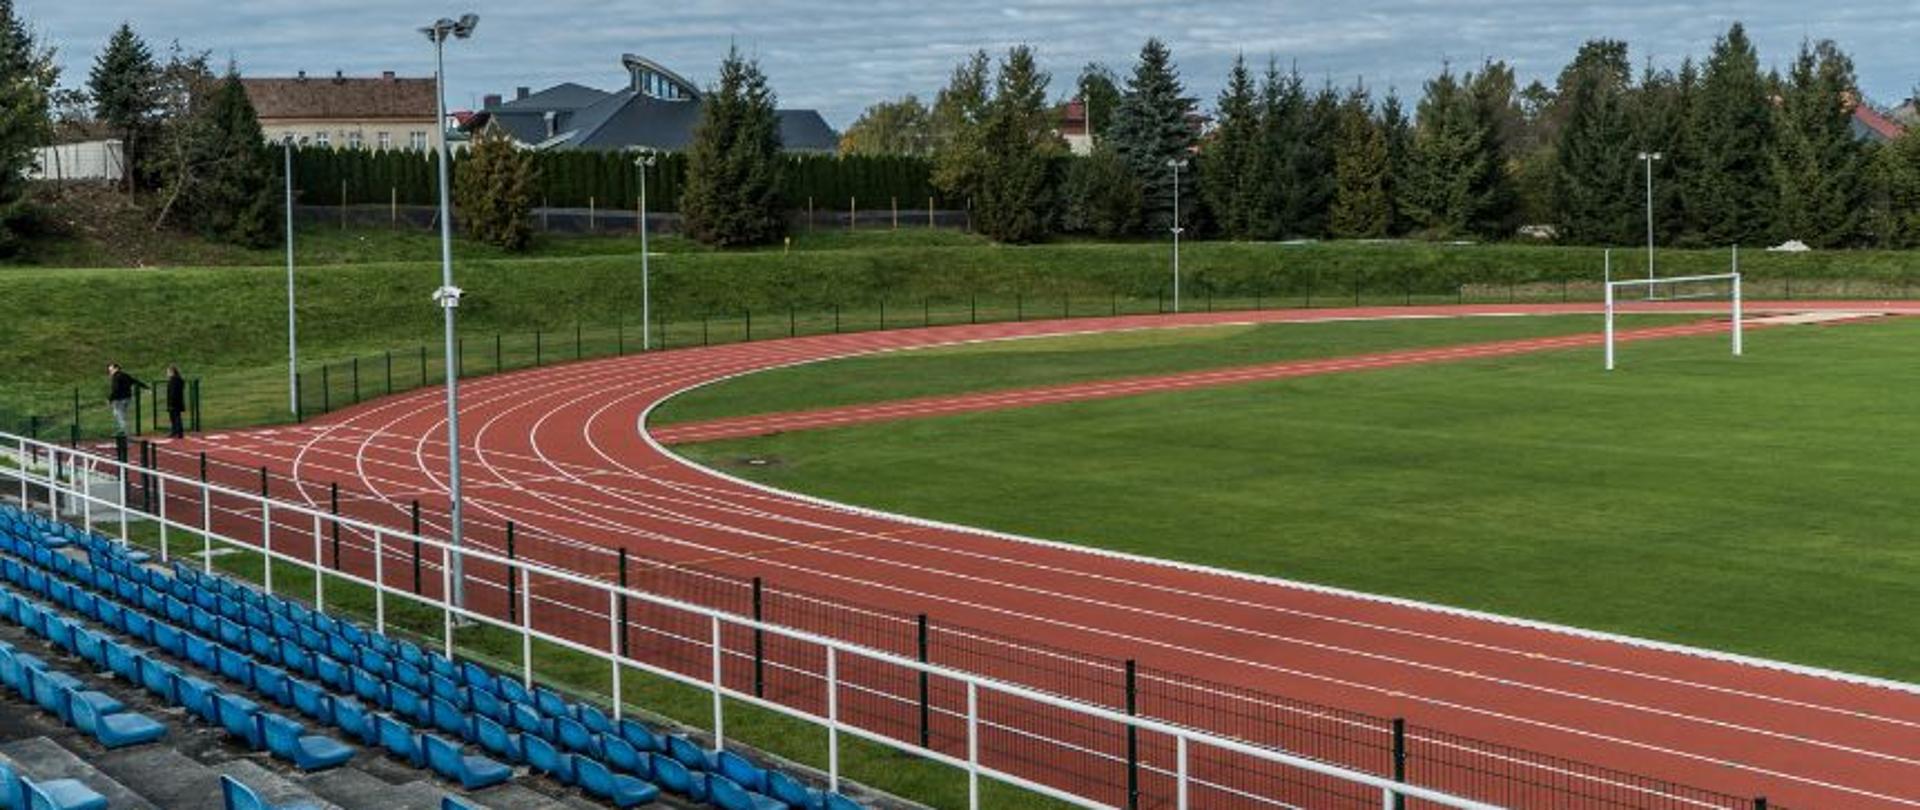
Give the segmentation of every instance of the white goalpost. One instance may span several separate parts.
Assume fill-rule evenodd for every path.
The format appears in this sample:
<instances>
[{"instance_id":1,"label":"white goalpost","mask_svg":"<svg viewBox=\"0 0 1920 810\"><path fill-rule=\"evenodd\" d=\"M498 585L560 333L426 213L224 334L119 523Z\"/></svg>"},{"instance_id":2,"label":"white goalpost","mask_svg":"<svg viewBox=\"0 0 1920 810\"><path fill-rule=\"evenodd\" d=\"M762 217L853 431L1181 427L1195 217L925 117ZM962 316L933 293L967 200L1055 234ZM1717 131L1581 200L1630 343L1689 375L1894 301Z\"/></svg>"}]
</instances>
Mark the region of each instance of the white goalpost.
<instances>
[{"instance_id":1,"label":"white goalpost","mask_svg":"<svg viewBox=\"0 0 1920 810\"><path fill-rule=\"evenodd\" d=\"M1743 355L1743 317L1741 275L1738 271L1736 251L1733 271L1729 273L1613 281L1609 279L1605 283L1604 366L1609 371L1616 369L1616 316L1622 300L1657 302L1728 298L1731 312L1730 337L1732 356ZM1632 298L1623 298L1619 291L1641 289L1642 295Z\"/></svg>"}]
</instances>

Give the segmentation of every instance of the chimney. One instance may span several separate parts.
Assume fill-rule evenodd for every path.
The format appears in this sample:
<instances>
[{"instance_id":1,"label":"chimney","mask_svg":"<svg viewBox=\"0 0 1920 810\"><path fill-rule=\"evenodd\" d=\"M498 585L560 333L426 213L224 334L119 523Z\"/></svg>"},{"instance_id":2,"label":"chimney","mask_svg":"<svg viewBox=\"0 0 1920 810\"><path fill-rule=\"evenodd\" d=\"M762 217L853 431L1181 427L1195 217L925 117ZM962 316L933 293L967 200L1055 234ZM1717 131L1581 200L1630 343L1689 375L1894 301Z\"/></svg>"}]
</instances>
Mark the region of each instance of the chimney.
<instances>
[{"instance_id":1,"label":"chimney","mask_svg":"<svg viewBox=\"0 0 1920 810\"><path fill-rule=\"evenodd\" d=\"M391 70L382 71L381 78L385 81L392 82L395 78L395 72Z\"/></svg>"},{"instance_id":2,"label":"chimney","mask_svg":"<svg viewBox=\"0 0 1920 810\"><path fill-rule=\"evenodd\" d=\"M515 90L515 100L521 100L525 99L529 96L530 88L526 86L518 86Z\"/></svg>"},{"instance_id":3,"label":"chimney","mask_svg":"<svg viewBox=\"0 0 1920 810\"><path fill-rule=\"evenodd\" d=\"M498 94L487 94L483 96L483 109L490 109L499 107L502 102L502 97Z\"/></svg>"}]
</instances>

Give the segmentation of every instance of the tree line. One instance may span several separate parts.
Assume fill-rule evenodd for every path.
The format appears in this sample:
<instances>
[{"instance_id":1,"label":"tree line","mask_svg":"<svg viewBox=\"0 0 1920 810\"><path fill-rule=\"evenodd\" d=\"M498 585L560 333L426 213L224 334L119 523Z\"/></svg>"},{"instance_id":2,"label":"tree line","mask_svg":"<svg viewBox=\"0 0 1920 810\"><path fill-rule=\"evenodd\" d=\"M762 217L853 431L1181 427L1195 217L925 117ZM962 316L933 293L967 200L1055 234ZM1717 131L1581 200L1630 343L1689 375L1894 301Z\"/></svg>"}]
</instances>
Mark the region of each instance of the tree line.
<instances>
[{"instance_id":1,"label":"tree line","mask_svg":"<svg viewBox=\"0 0 1920 810\"><path fill-rule=\"evenodd\" d=\"M1521 230L1577 244L1630 244L1644 239L1647 184L1652 181L1655 238L1672 245L1770 244L1795 238L1815 247L1920 246L1920 133L1881 144L1855 136L1852 115L1862 98L1851 58L1831 41L1806 41L1784 71L1764 71L1744 28L1736 22L1701 61L1634 70L1624 41L1587 41L1553 80L1519 85L1512 67L1496 59L1461 71L1447 64L1423 86L1410 111L1394 90L1378 97L1365 83L1312 85L1271 58L1261 67L1236 58L1208 122L1200 117L1165 43L1149 39L1125 80L1097 63L1083 70L1072 93L1085 108L1092 154L1069 160L1033 49L1020 45L996 60L979 51L960 64L929 107L913 96L873 105L847 130L842 149L854 154L901 153L929 156L942 192L970 197L979 229L998 239L1024 243L1067 232L1107 236L1164 233L1171 223L1177 184L1184 228L1233 239L1358 238L1507 239Z\"/></svg>"}]
</instances>

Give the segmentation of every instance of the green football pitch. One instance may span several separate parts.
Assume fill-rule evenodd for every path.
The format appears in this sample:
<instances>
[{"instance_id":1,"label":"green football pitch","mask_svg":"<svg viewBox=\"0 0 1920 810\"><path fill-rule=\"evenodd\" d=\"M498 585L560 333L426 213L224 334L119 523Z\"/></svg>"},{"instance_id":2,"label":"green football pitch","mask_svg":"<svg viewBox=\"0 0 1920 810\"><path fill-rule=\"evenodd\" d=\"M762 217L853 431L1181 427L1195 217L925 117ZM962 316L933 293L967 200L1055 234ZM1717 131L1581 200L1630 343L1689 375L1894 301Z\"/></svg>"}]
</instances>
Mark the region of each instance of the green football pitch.
<instances>
[{"instance_id":1,"label":"green football pitch","mask_svg":"<svg viewBox=\"0 0 1920 810\"><path fill-rule=\"evenodd\" d=\"M1600 372L1597 349L1561 351L823 430L685 446L686 456L773 485L870 507L1099 547L1910 680L1920 679L1920 533L1911 517L1920 479L1920 319L1890 319L1853 325L1780 327L1749 333L1745 358L1729 358L1724 335L1629 344L1617 373ZM1565 317L1242 327L1086 336L904 352L767 372L692 393L665 408L663 422L1437 344L1594 331L1595 318Z\"/></svg>"}]
</instances>

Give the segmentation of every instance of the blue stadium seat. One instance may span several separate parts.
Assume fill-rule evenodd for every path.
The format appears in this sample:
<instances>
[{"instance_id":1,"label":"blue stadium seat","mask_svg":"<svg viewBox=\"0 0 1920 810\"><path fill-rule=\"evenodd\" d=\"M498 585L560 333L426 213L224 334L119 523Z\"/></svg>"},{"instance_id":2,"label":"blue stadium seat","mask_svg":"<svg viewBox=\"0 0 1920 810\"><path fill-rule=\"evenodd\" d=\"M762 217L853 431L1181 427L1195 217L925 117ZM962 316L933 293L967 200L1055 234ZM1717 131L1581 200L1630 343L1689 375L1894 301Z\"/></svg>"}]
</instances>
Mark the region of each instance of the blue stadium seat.
<instances>
[{"instance_id":1,"label":"blue stadium seat","mask_svg":"<svg viewBox=\"0 0 1920 810\"><path fill-rule=\"evenodd\" d=\"M824 810L865 810L859 804L846 797L836 793L826 793L823 806Z\"/></svg>"},{"instance_id":2,"label":"blue stadium seat","mask_svg":"<svg viewBox=\"0 0 1920 810\"><path fill-rule=\"evenodd\" d=\"M389 705L392 711L414 725L425 726L433 726L434 719L432 708L424 696L410 689L393 684L387 691L390 701Z\"/></svg>"},{"instance_id":3,"label":"blue stadium seat","mask_svg":"<svg viewBox=\"0 0 1920 810\"><path fill-rule=\"evenodd\" d=\"M239 738L251 748L258 750L264 749L264 738L259 725L260 706L252 700L233 694L218 693L213 698L219 723L231 735Z\"/></svg>"},{"instance_id":4,"label":"blue stadium seat","mask_svg":"<svg viewBox=\"0 0 1920 810\"><path fill-rule=\"evenodd\" d=\"M667 790L685 797L694 802L705 802L708 798L708 774L691 772L684 764L673 758L666 756L655 756L652 761L655 782Z\"/></svg>"},{"instance_id":5,"label":"blue stadium seat","mask_svg":"<svg viewBox=\"0 0 1920 810\"><path fill-rule=\"evenodd\" d=\"M333 724L335 720L331 697L321 686L305 680L291 679L289 683L289 690L296 710L311 719L322 723Z\"/></svg>"},{"instance_id":6,"label":"blue stadium seat","mask_svg":"<svg viewBox=\"0 0 1920 810\"><path fill-rule=\"evenodd\" d=\"M379 743L390 754L407 762L417 768L426 766L425 755L420 742L420 735L408 725L385 714L373 714L373 721L378 733Z\"/></svg>"},{"instance_id":7,"label":"blue stadium seat","mask_svg":"<svg viewBox=\"0 0 1920 810\"><path fill-rule=\"evenodd\" d=\"M140 665L140 683L151 694L170 705L179 703L176 681L180 674L178 669L169 664L148 659Z\"/></svg>"},{"instance_id":8,"label":"blue stadium seat","mask_svg":"<svg viewBox=\"0 0 1920 810\"><path fill-rule=\"evenodd\" d=\"M694 771L711 771L716 769L718 764L718 754L703 749L684 736L678 735L667 735L666 740L666 748L669 756Z\"/></svg>"},{"instance_id":9,"label":"blue stadium seat","mask_svg":"<svg viewBox=\"0 0 1920 810\"><path fill-rule=\"evenodd\" d=\"M499 723L489 718L483 716L474 718L476 735L475 740L484 750L502 758L510 764L519 764L524 762L525 756L520 735L511 732Z\"/></svg>"},{"instance_id":10,"label":"blue stadium seat","mask_svg":"<svg viewBox=\"0 0 1920 810\"><path fill-rule=\"evenodd\" d=\"M779 800L795 810L823 810L825 805L825 796L822 792L808 788L792 777L778 770L771 770L768 775L766 793L774 798Z\"/></svg>"},{"instance_id":11,"label":"blue stadium seat","mask_svg":"<svg viewBox=\"0 0 1920 810\"><path fill-rule=\"evenodd\" d=\"M651 803L659 798L660 790L653 785L630 776L614 774L598 761L590 758L577 758L577 773L580 786L586 793L612 802L616 807L625 808Z\"/></svg>"},{"instance_id":12,"label":"blue stadium seat","mask_svg":"<svg viewBox=\"0 0 1920 810\"><path fill-rule=\"evenodd\" d=\"M251 659L244 653L235 648L217 644L214 648L220 674L228 679L244 685L251 685L253 664Z\"/></svg>"},{"instance_id":13,"label":"blue stadium seat","mask_svg":"<svg viewBox=\"0 0 1920 810\"><path fill-rule=\"evenodd\" d=\"M218 723L217 706L213 699L219 694L217 688L211 683L196 677L182 674L176 681L176 689L180 698L179 703L191 714L209 723Z\"/></svg>"},{"instance_id":14,"label":"blue stadium seat","mask_svg":"<svg viewBox=\"0 0 1920 810\"><path fill-rule=\"evenodd\" d=\"M306 802L277 805L269 804L250 788L229 776L221 775L221 782L224 810L317 810L317 806Z\"/></svg>"},{"instance_id":15,"label":"blue stadium seat","mask_svg":"<svg viewBox=\"0 0 1920 810\"><path fill-rule=\"evenodd\" d=\"M0 808L26 810L30 808L45 807L55 810L106 810L108 804L105 798L77 780L66 779L31 781L15 771L7 762L0 761Z\"/></svg>"},{"instance_id":16,"label":"blue stadium seat","mask_svg":"<svg viewBox=\"0 0 1920 810\"><path fill-rule=\"evenodd\" d=\"M766 793L766 771L744 758L729 751L720 751L717 756L716 761L718 773L749 791L760 793Z\"/></svg>"},{"instance_id":17,"label":"blue stadium seat","mask_svg":"<svg viewBox=\"0 0 1920 810\"><path fill-rule=\"evenodd\" d=\"M124 711L104 712L95 708L96 703L90 696L107 697L96 692L74 692L69 696L75 727L93 736L106 748L114 749L154 742L166 734L166 726L142 714Z\"/></svg>"},{"instance_id":18,"label":"blue stadium seat","mask_svg":"<svg viewBox=\"0 0 1920 810\"><path fill-rule=\"evenodd\" d=\"M354 749L330 737L306 734L303 726L294 720L270 713L264 713L259 717L268 750L276 756L307 772L329 769L343 764L353 756Z\"/></svg>"},{"instance_id":19,"label":"blue stadium seat","mask_svg":"<svg viewBox=\"0 0 1920 810\"><path fill-rule=\"evenodd\" d=\"M527 764L532 771L545 774L566 785L570 786L576 783L577 777L575 758L572 754L562 753L546 740L530 735L522 735L521 739Z\"/></svg>"},{"instance_id":20,"label":"blue stadium seat","mask_svg":"<svg viewBox=\"0 0 1920 810\"><path fill-rule=\"evenodd\" d=\"M560 744L569 751L598 759L603 755L599 739L578 721L567 717L559 717L553 721Z\"/></svg>"},{"instance_id":21,"label":"blue stadium seat","mask_svg":"<svg viewBox=\"0 0 1920 810\"><path fill-rule=\"evenodd\" d=\"M750 791L728 778L718 775L710 775L708 785L708 801L723 810L786 810L786 804L777 799Z\"/></svg>"},{"instance_id":22,"label":"blue stadium seat","mask_svg":"<svg viewBox=\"0 0 1920 810\"><path fill-rule=\"evenodd\" d=\"M637 751L631 744L617 737L607 736L602 741L606 761L612 768L648 781L653 778L651 759L651 755Z\"/></svg>"},{"instance_id":23,"label":"blue stadium seat","mask_svg":"<svg viewBox=\"0 0 1920 810\"><path fill-rule=\"evenodd\" d=\"M262 664L256 664L253 669L253 685L255 689L281 706L292 706L293 704L287 673L279 668Z\"/></svg>"},{"instance_id":24,"label":"blue stadium seat","mask_svg":"<svg viewBox=\"0 0 1920 810\"><path fill-rule=\"evenodd\" d=\"M441 698L435 697L430 699L433 725L441 731L459 738L464 741L471 741L475 737L473 717L461 711L452 704Z\"/></svg>"},{"instance_id":25,"label":"blue stadium seat","mask_svg":"<svg viewBox=\"0 0 1920 810\"><path fill-rule=\"evenodd\" d=\"M377 745L379 741L378 728L374 720L374 715L351 697L328 696L334 711L334 724L350 736L358 739L365 745Z\"/></svg>"},{"instance_id":26,"label":"blue stadium seat","mask_svg":"<svg viewBox=\"0 0 1920 810\"><path fill-rule=\"evenodd\" d=\"M506 765L485 757L463 754L458 745L433 734L424 734L422 738L428 763L435 772L451 780L459 782L465 789L476 790L507 782L512 776L512 769Z\"/></svg>"}]
</instances>

